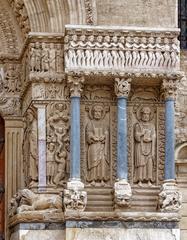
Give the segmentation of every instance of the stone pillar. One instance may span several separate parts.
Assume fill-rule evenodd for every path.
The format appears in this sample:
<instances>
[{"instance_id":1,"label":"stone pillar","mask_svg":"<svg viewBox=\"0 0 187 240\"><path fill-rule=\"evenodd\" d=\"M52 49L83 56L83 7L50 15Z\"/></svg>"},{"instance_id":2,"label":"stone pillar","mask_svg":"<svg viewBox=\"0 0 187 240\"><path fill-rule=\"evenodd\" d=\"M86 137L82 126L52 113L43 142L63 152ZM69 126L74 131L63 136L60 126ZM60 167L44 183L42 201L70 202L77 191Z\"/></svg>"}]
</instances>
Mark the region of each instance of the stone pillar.
<instances>
[{"instance_id":1,"label":"stone pillar","mask_svg":"<svg viewBox=\"0 0 187 240\"><path fill-rule=\"evenodd\" d=\"M38 128L38 168L38 187L39 191L45 191L46 187L46 153L47 155L46 150L46 108L45 104L36 104L34 105L37 109Z\"/></svg>"},{"instance_id":2,"label":"stone pillar","mask_svg":"<svg viewBox=\"0 0 187 240\"><path fill-rule=\"evenodd\" d=\"M116 182L114 187L115 191L115 201L116 205L122 207L129 206L132 195L131 187L130 186L128 182L128 159L127 138L127 98L130 91L130 85L131 79L117 78L115 80L115 91L117 98L118 119L117 128L117 182Z\"/></svg>"},{"instance_id":3,"label":"stone pillar","mask_svg":"<svg viewBox=\"0 0 187 240\"><path fill-rule=\"evenodd\" d=\"M9 116L11 117L6 117L4 118L5 122L5 147L4 145L5 151L5 231L7 234L8 228L8 224L7 226L8 218L8 204L13 196L17 193L18 190L24 187L23 164L22 148L23 138L23 121L22 117L17 117Z\"/></svg>"},{"instance_id":4,"label":"stone pillar","mask_svg":"<svg viewBox=\"0 0 187 240\"><path fill-rule=\"evenodd\" d=\"M78 77L68 76L68 82L70 86L71 100L71 114L70 147L70 178L68 183L67 184L67 188L64 192L64 205L67 212L67 210L74 211L82 211L85 209L87 200L87 195L85 191L83 191L84 187L84 185L81 181L80 168L80 100L82 89L82 85L84 81L84 78L79 76Z\"/></svg>"},{"instance_id":5,"label":"stone pillar","mask_svg":"<svg viewBox=\"0 0 187 240\"><path fill-rule=\"evenodd\" d=\"M164 178L164 182L162 186L161 191L159 195L159 206L161 211L177 211L180 209L182 201L181 196L181 194L178 189L175 180L175 126L174 121L175 123L175 114L174 105L177 87L177 81L175 80L163 80L163 82L162 87L165 100L165 165Z\"/></svg>"}]
</instances>

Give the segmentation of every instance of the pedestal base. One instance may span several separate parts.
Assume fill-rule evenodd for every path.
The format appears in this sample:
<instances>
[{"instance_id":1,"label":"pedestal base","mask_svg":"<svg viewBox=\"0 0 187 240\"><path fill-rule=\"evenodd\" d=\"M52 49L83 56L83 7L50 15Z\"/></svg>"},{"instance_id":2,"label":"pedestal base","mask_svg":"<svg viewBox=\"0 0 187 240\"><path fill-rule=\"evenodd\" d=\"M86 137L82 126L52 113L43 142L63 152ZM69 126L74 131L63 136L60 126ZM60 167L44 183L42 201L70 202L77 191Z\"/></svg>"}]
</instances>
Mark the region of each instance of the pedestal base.
<instances>
[{"instance_id":1,"label":"pedestal base","mask_svg":"<svg viewBox=\"0 0 187 240\"><path fill-rule=\"evenodd\" d=\"M66 222L66 239L69 240L127 240L166 240L180 240L180 229L176 228L175 224L171 224L158 222L148 222L150 223L144 222L99 222Z\"/></svg>"}]
</instances>

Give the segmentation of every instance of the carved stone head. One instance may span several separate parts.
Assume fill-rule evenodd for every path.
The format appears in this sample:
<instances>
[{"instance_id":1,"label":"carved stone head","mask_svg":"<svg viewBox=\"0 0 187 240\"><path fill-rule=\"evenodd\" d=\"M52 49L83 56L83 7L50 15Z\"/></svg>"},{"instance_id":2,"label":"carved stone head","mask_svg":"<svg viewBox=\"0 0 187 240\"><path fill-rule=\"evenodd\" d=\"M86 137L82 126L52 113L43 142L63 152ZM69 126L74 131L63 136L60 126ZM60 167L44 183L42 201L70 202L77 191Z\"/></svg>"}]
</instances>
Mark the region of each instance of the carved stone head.
<instances>
[{"instance_id":1,"label":"carved stone head","mask_svg":"<svg viewBox=\"0 0 187 240\"><path fill-rule=\"evenodd\" d=\"M150 108L146 106L147 107L142 107L141 112L141 119L142 121L146 122L150 121L151 109Z\"/></svg>"},{"instance_id":2,"label":"carved stone head","mask_svg":"<svg viewBox=\"0 0 187 240\"><path fill-rule=\"evenodd\" d=\"M102 119L104 113L104 109L103 106L99 105L95 105L94 107L93 105L92 112L93 119L98 120Z\"/></svg>"}]
</instances>

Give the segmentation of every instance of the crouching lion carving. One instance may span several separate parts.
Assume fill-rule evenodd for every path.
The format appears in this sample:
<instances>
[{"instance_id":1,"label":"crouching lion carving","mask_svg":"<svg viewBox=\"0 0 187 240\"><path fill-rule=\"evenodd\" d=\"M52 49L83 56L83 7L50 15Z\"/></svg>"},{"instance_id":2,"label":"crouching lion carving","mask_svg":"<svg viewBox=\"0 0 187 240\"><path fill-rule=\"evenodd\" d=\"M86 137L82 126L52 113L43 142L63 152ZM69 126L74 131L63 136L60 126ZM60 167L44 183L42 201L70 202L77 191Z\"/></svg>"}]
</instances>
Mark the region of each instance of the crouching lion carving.
<instances>
[{"instance_id":1,"label":"crouching lion carving","mask_svg":"<svg viewBox=\"0 0 187 240\"><path fill-rule=\"evenodd\" d=\"M60 195L40 194L36 194L31 191L32 190L27 189L23 189L18 192L11 201L9 207L9 217L10 217L18 213L20 213L28 211L41 211L50 212L54 210L55 211L61 211L62 209L62 199Z\"/></svg>"}]
</instances>

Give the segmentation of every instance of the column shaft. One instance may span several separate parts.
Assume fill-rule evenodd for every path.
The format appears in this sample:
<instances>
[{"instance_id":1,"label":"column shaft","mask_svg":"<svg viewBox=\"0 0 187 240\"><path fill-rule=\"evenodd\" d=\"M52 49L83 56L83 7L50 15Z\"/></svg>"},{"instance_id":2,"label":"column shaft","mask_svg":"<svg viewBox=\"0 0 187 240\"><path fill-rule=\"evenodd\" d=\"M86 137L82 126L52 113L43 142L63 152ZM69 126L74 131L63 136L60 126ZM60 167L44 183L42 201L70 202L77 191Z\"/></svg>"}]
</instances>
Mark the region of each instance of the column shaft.
<instances>
[{"instance_id":1,"label":"column shaft","mask_svg":"<svg viewBox=\"0 0 187 240\"><path fill-rule=\"evenodd\" d=\"M127 109L127 98L125 97L118 97L118 117L117 136L117 177L119 180L124 179L126 179L127 181L128 175L128 167L127 148Z\"/></svg>"},{"instance_id":2,"label":"column shaft","mask_svg":"<svg viewBox=\"0 0 187 240\"><path fill-rule=\"evenodd\" d=\"M71 99L71 136L70 143L71 141L70 148L71 161L70 166L70 178L80 180L80 97L78 96L72 96Z\"/></svg>"},{"instance_id":3,"label":"column shaft","mask_svg":"<svg viewBox=\"0 0 187 240\"><path fill-rule=\"evenodd\" d=\"M165 142L166 140L165 147L165 180L174 179L175 179L175 156L174 152L175 144L175 137L174 128L175 130L174 121L174 111L175 113L174 106L174 100L172 99L166 99L165 104Z\"/></svg>"}]
</instances>

